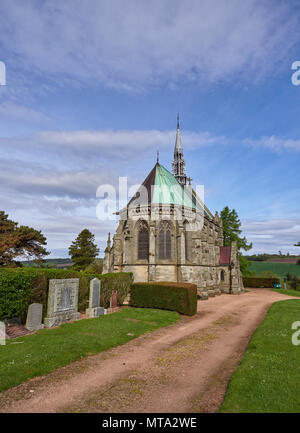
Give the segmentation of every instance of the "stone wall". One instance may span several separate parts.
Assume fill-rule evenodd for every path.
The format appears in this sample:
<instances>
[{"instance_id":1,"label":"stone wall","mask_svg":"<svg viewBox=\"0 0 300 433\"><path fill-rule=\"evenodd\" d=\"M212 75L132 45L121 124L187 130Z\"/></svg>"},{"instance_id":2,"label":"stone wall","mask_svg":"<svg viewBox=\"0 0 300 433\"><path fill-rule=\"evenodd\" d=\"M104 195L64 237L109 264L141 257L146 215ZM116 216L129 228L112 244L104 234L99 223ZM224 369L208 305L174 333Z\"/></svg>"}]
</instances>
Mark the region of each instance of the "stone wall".
<instances>
[{"instance_id":1,"label":"stone wall","mask_svg":"<svg viewBox=\"0 0 300 433\"><path fill-rule=\"evenodd\" d=\"M154 205L120 211L121 218L111 247L109 238L104 260L104 272L128 271L133 273L135 282L150 281L180 281L196 283L200 297L214 296L222 292L229 293L239 293L243 290L236 245L232 247L231 266L220 266L220 248L223 244L223 234L222 221L217 214L213 216L207 214L203 217L198 215L198 222L197 231L187 232L188 223L196 215L191 210L185 214L184 219L180 217L180 208L161 205ZM167 260L160 260L158 256L158 233L160 221L169 219L173 228L171 238L171 258ZM138 227L141 219L147 222L149 230L149 260L138 260ZM221 271L224 271L224 281L221 281Z\"/></svg>"}]
</instances>

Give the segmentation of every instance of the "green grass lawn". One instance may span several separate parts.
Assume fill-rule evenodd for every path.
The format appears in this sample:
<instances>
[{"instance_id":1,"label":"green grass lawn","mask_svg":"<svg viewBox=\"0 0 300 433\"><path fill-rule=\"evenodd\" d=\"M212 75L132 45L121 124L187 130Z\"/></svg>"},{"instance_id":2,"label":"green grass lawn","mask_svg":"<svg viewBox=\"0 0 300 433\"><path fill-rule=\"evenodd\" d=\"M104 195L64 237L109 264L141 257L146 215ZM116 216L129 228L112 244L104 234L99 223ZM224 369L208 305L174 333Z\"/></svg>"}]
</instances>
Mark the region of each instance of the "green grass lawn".
<instances>
[{"instance_id":1,"label":"green grass lawn","mask_svg":"<svg viewBox=\"0 0 300 433\"><path fill-rule=\"evenodd\" d=\"M7 341L5 346L0 346L0 391L13 387L33 377L46 374L88 355L92 355L124 343L140 335L175 322L179 320L180 316L177 312L143 308L125 308L119 312L92 319L82 320L63 324L59 327L52 329L43 329L32 335Z\"/></svg>"},{"instance_id":2,"label":"green grass lawn","mask_svg":"<svg viewBox=\"0 0 300 433\"><path fill-rule=\"evenodd\" d=\"M220 408L220 412L250 412L254 413L261 412L300 412L300 366L299 362L300 356L300 346L293 346L291 339L294 332L291 328L293 322L300 320L300 300L284 300L272 305L265 319L255 332L240 365L233 375L223 403Z\"/></svg>"},{"instance_id":3,"label":"green grass lawn","mask_svg":"<svg viewBox=\"0 0 300 433\"><path fill-rule=\"evenodd\" d=\"M276 292L287 295L292 296L300 297L300 291L298 291L291 289L283 290L285 289L271 289L275 292Z\"/></svg>"},{"instance_id":4,"label":"green grass lawn","mask_svg":"<svg viewBox=\"0 0 300 433\"><path fill-rule=\"evenodd\" d=\"M251 265L249 269L256 272L258 274L259 274L264 271L271 271L275 273L281 277L285 277L287 273L300 277L300 266L292 263L274 263L270 262L250 261Z\"/></svg>"}]
</instances>

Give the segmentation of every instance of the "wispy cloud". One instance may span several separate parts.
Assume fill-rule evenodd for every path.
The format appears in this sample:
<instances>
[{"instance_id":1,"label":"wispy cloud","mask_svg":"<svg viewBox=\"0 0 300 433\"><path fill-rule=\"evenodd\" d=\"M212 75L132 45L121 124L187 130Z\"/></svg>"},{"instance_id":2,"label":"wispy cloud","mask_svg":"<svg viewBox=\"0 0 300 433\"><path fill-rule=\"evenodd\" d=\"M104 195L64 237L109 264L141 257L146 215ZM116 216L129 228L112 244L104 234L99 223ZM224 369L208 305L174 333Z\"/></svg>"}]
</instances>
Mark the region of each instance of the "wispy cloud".
<instances>
[{"instance_id":1,"label":"wispy cloud","mask_svg":"<svg viewBox=\"0 0 300 433\"><path fill-rule=\"evenodd\" d=\"M283 150L287 150L300 151L300 139L280 138L282 137L273 136L269 136L271 137L263 137L259 139L255 140L251 139L246 139L245 138L244 143L252 146L257 147L261 146L269 149L273 151L278 152Z\"/></svg>"},{"instance_id":2,"label":"wispy cloud","mask_svg":"<svg viewBox=\"0 0 300 433\"><path fill-rule=\"evenodd\" d=\"M300 250L293 246L300 238L300 218L288 219L249 220L247 219L243 221L242 228L244 233L249 241L253 241L254 245L252 252L261 253L276 252L280 250L286 253L287 252L298 254Z\"/></svg>"},{"instance_id":3,"label":"wispy cloud","mask_svg":"<svg viewBox=\"0 0 300 433\"><path fill-rule=\"evenodd\" d=\"M21 69L28 72L38 72L62 84L66 80L92 84L102 83L128 91L145 88L150 84L173 83L183 80L210 83L230 79L234 76L236 81L243 78L254 81L280 69L280 65L298 40L298 21L291 4L275 0L230 0L220 0L216 3L210 0L190 0L188 5L178 0L142 2L137 0L96 1L86 0L30 2L3 0L0 6L0 23L1 31L0 42L5 51L10 53L8 61L17 57Z\"/></svg>"},{"instance_id":4,"label":"wispy cloud","mask_svg":"<svg viewBox=\"0 0 300 433\"><path fill-rule=\"evenodd\" d=\"M146 130L115 130L91 131L43 131L27 137L17 138L0 138L0 147L5 148L5 154L13 159L30 161L48 166L57 165L66 169L76 166L78 169L78 164L86 170L91 169L96 166L102 171L104 159L109 165L126 164L130 159L143 160L148 156L154 156L157 149L168 151L172 154L176 133L172 131ZM186 150L192 150L203 147L227 143L227 138L220 136L215 136L207 132L184 131L184 143Z\"/></svg>"},{"instance_id":5,"label":"wispy cloud","mask_svg":"<svg viewBox=\"0 0 300 433\"><path fill-rule=\"evenodd\" d=\"M37 123L42 121L44 122L49 120L47 116L40 112L29 107L24 106L18 104L11 101L7 101L0 104L0 116L3 118L12 118L19 121L26 122L32 122Z\"/></svg>"}]
</instances>

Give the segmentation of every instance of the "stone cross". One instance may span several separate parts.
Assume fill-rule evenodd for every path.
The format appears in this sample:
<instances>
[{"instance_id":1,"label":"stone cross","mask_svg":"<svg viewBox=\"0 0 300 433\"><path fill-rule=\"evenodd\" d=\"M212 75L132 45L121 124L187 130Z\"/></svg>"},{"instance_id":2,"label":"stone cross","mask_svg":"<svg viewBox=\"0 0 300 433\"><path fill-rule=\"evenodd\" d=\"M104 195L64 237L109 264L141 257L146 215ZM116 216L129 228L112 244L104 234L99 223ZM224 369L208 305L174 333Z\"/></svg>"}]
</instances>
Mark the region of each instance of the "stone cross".
<instances>
[{"instance_id":1,"label":"stone cross","mask_svg":"<svg viewBox=\"0 0 300 433\"><path fill-rule=\"evenodd\" d=\"M112 293L112 295L110 299L110 308L116 308L118 305L117 300L118 294L117 290L113 290Z\"/></svg>"},{"instance_id":2,"label":"stone cross","mask_svg":"<svg viewBox=\"0 0 300 433\"><path fill-rule=\"evenodd\" d=\"M95 278L90 281L89 306L89 307L90 308L86 309L86 314L90 317L97 317L100 315L106 314L106 310L102 307L100 307L100 293L101 283L99 279Z\"/></svg>"},{"instance_id":3,"label":"stone cross","mask_svg":"<svg viewBox=\"0 0 300 433\"><path fill-rule=\"evenodd\" d=\"M42 314L43 308L42 304L36 303L32 303L34 304L29 305L27 316L26 324L25 326L27 330L33 331L38 330L43 328L44 326L42 323Z\"/></svg>"},{"instance_id":4,"label":"stone cross","mask_svg":"<svg viewBox=\"0 0 300 433\"><path fill-rule=\"evenodd\" d=\"M48 305L47 316L44 321L46 327L51 327L62 323L67 321L79 319L81 314L78 311L78 302L79 280L77 277L72 279L51 279L49 283Z\"/></svg>"}]
</instances>

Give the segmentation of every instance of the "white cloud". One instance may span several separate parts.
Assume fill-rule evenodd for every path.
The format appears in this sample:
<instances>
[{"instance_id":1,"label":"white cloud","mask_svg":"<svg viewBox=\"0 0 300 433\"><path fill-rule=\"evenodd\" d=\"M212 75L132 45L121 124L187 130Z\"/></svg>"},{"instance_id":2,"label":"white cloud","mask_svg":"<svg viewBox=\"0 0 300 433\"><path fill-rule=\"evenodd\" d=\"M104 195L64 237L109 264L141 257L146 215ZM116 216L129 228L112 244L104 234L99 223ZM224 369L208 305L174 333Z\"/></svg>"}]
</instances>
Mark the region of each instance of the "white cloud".
<instances>
[{"instance_id":1,"label":"white cloud","mask_svg":"<svg viewBox=\"0 0 300 433\"><path fill-rule=\"evenodd\" d=\"M128 170L128 160L135 166L138 160L144 160L147 156L155 161L157 148L162 152L167 151L172 156L175 140L176 132L172 131L146 130L114 130L90 131L45 131L23 138L0 138L0 148L5 149L5 156L13 159L26 161L50 168L59 167L65 171L79 167L87 173L97 169L106 173L108 166L114 167L113 172L118 167L119 175L126 175L123 169ZM205 146L227 143L226 137L214 136L207 132L195 132L185 131L182 135L185 150L193 150Z\"/></svg>"},{"instance_id":2,"label":"white cloud","mask_svg":"<svg viewBox=\"0 0 300 433\"><path fill-rule=\"evenodd\" d=\"M68 132L48 131L37 134L36 141L40 143L52 145L67 149L90 151L105 152L106 155L123 157L127 157L143 149L143 153L158 148L165 149L175 145L175 131L143 130L105 130L103 131L72 131ZM226 142L226 138L214 136L207 132L192 132L186 131L184 134L184 146L188 149L193 149L203 146Z\"/></svg>"},{"instance_id":3,"label":"white cloud","mask_svg":"<svg viewBox=\"0 0 300 433\"><path fill-rule=\"evenodd\" d=\"M245 138L244 143L256 147L262 146L267 148L273 151L278 152L282 150L287 150L300 151L300 139L281 138L273 135L274 136L267 137L263 137L257 140L250 139L246 139Z\"/></svg>"},{"instance_id":4,"label":"white cloud","mask_svg":"<svg viewBox=\"0 0 300 433\"><path fill-rule=\"evenodd\" d=\"M20 121L29 122L33 122L37 123L43 121L47 121L49 120L47 116L38 111L28 107L17 104L11 101L7 101L0 104L0 115L3 119L3 117L13 118Z\"/></svg>"},{"instance_id":5,"label":"white cloud","mask_svg":"<svg viewBox=\"0 0 300 433\"><path fill-rule=\"evenodd\" d=\"M299 248L293 246L300 238L300 219L285 218L287 219L252 220L244 220L242 226L243 231L249 242L253 241L254 246L250 253L275 253L280 250L285 253L288 252L296 254L299 254Z\"/></svg>"},{"instance_id":6,"label":"white cloud","mask_svg":"<svg viewBox=\"0 0 300 433\"><path fill-rule=\"evenodd\" d=\"M1 45L17 59L23 71L39 72L63 84L65 79L76 80L90 85L100 83L126 90L145 88L149 84L166 83L171 84L183 80L211 83L221 80L244 78L253 81L279 70L289 52L298 40L298 21L291 4L272 0L233 0L203 1L189 0L188 4L178 0L172 0L144 2L137 0L104 0L100 2L89 0L83 2L79 0L32 2L2 0L0 8Z\"/></svg>"}]
</instances>

